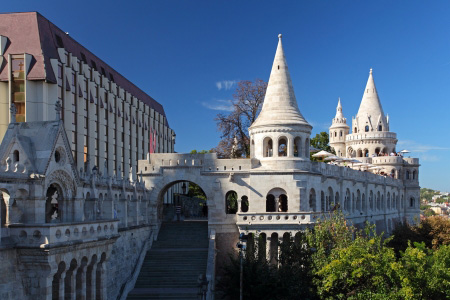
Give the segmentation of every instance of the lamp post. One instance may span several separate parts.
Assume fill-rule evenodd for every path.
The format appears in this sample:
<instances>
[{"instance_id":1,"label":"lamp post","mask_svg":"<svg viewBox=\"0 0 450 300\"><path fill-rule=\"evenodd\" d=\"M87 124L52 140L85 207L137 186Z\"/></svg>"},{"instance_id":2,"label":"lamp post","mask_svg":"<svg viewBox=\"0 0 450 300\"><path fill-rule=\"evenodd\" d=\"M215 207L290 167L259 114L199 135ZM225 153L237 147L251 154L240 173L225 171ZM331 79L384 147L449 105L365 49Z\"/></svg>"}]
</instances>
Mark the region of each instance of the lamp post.
<instances>
[{"instance_id":1,"label":"lamp post","mask_svg":"<svg viewBox=\"0 0 450 300\"><path fill-rule=\"evenodd\" d=\"M239 250L240 262L240 300L243 300L243 251L247 250L246 249L246 243L248 236L243 233L241 233L239 237L239 241L236 246Z\"/></svg>"}]
</instances>

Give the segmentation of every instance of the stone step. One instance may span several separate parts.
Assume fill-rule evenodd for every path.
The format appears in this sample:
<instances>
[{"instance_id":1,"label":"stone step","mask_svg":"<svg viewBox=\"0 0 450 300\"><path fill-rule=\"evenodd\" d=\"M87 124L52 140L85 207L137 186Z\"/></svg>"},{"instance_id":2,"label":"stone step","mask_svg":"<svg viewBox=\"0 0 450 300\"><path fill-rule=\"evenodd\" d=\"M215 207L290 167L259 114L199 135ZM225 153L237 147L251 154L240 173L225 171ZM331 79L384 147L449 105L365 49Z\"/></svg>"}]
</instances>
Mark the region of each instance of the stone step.
<instances>
[{"instance_id":1,"label":"stone step","mask_svg":"<svg viewBox=\"0 0 450 300\"><path fill-rule=\"evenodd\" d=\"M175 299L179 300L188 299L198 299L198 276L206 272L208 248L208 225L206 221L183 221L181 222L163 222L161 226L157 241L154 242L152 248L147 253L134 289L129 294L127 299Z\"/></svg>"}]
</instances>

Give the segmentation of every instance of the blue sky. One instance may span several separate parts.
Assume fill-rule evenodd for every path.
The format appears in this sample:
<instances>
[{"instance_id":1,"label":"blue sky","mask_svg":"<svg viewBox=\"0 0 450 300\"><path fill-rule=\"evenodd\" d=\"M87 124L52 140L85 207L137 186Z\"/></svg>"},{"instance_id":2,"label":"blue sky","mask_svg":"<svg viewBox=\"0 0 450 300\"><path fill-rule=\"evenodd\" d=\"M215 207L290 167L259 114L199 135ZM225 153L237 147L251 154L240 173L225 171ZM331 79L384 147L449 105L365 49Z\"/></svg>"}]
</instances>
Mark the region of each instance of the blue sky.
<instances>
[{"instance_id":1,"label":"blue sky","mask_svg":"<svg viewBox=\"0 0 450 300\"><path fill-rule=\"evenodd\" d=\"M412 151L411 155L421 158L420 186L450 191L450 81L450 1L212 1L47 1L21 0L2 3L2 12L38 11L165 106L170 125L177 133L176 152L187 152L193 149L210 149L216 146L220 138L214 119L216 114L226 109L235 88L235 82L241 80L268 79L277 43L277 33L283 33L283 43L300 111L314 127L313 134L327 130L334 116L338 97L341 97L344 114L349 121L357 113L370 68L373 68L375 80L384 111L390 115L391 130L398 134L399 142L396 150L407 149Z\"/></svg>"}]
</instances>

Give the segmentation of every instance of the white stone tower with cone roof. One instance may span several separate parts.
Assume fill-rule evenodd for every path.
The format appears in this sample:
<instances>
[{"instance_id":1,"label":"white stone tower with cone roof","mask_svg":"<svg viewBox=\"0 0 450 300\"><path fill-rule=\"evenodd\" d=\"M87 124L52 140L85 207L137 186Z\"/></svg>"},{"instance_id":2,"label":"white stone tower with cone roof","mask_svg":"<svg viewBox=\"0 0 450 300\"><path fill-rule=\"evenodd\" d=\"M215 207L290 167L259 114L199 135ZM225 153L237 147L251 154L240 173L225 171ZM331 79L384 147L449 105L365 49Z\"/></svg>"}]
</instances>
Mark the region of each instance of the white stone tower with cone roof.
<instances>
[{"instance_id":1,"label":"white stone tower with cone roof","mask_svg":"<svg viewBox=\"0 0 450 300\"><path fill-rule=\"evenodd\" d=\"M374 81L372 69L370 69L369 76L357 115L352 120L352 134L346 135L346 157L364 157L377 156L381 154L389 154L396 151L397 138L396 133L389 131L389 119L384 113L377 91Z\"/></svg>"},{"instance_id":2,"label":"white stone tower with cone roof","mask_svg":"<svg viewBox=\"0 0 450 300\"><path fill-rule=\"evenodd\" d=\"M339 97L338 104L336 110L336 116L332 119L332 124L329 131L329 142L331 147L334 148L336 155L341 156L345 156L346 150L345 138L349 133L350 129L346 122L346 119L343 114L341 102Z\"/></svg>"},{"instance_id":3,"label":"white stone tower with cone roof","mask_svg":"<svg viewBox=\"0 0 450 300\"><path fill-rule=\"evenodd\" d=\"M296 161L300 161L309 160L309 141L312 127L305 119L300 112L294 92L282 44L282 35L279 33L279 40L262 109L256 121L250 126L249 131L251 139L251 158L260 160L263 167L289 168L294 168Z\"/></svg>"}]
</instances>

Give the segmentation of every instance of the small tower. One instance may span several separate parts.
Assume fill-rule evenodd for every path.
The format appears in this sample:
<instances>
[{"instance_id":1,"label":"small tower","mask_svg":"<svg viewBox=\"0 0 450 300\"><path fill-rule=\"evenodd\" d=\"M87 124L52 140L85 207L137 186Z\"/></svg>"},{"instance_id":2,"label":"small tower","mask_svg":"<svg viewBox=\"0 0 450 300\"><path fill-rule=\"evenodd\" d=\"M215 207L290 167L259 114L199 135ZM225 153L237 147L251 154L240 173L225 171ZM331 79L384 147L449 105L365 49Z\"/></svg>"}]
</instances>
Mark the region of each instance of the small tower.
<instances>
[{"instance_id":1,"label":"small tower","mask_svg":"<svg viewBox=\"0 0 450 300\"><path fill-rule=\"evenodd\" d=\"M277 48L263 105L260 114L253 124L249 128L249 133L251 140L251 157L260 160L263 166L267 165L276 168L290 168L294 167L296 161L309 160L310 135L312 127L305 119L300 112L296 99L284 53L280 34Z\"/></svg>"},{"instance_id":2,"label":"small tower","mask_svg":"<svg viewBox=\"0 0 450 300\"><path fill-rule=\"evenodd\" d=\"M369 76L357 115L352 119L352 133L346 136L346 153L347 157L368 157L389 154L396 151L397 138L396 133L390 131L388 119L384 113L375 85L373 75L372 69L370 69Z\"/></svg>"},{"instance_id":3,"label":"small tower","mask_svg":"<svg viewBox=\"0 0 450 300\"><path fill-rule=\"evenodd\" d=\"M339 97L338 104L336 110L336 116L332 120L332 124L329 130L329 141L330 145L335 151L337 156L346 157L346 150L345 139L349 131L349 127L346 122L346 118L343 115L341 102Z\"/></svg>"}]
</instances>

